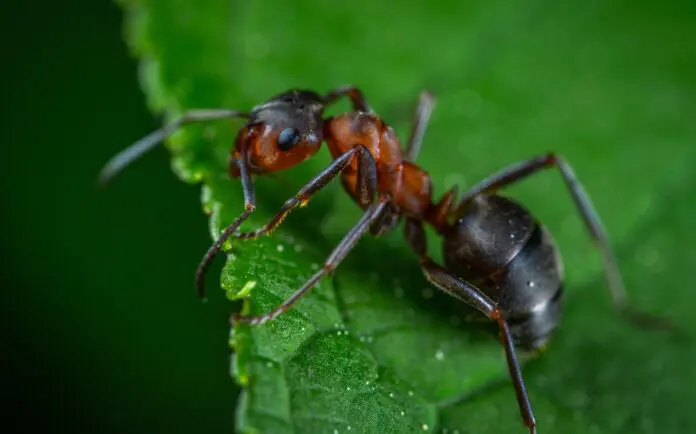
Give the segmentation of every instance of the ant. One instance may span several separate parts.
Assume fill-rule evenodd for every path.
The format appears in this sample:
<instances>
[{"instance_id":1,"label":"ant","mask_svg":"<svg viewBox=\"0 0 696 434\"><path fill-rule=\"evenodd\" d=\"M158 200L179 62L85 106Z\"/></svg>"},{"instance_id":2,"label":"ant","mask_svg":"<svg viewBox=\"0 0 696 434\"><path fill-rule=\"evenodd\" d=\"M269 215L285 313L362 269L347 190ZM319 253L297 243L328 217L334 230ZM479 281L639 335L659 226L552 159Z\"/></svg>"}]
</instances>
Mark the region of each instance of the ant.
<instances>
[{"instance_id":1,"label":"ant","mask_svg":"<svg viewBox=\"0 0 696 434\"><path fill-rule=\"evenodd\" d=\"M457 188L451 189L435 203L431 180L427 172L415 164L427 125L435 104L435 98L428 90L421 93L409 139L404 151L393 129L375 114L358 88L346 86L321 95L313 91L296 89L282 93L255 107L249 113L220 109L188 111L173 122L140 140L114 157L101 172L100 179L104 184L130 163L154 147L184 124L231 118L245 119L246 123L238 133L229 161L229 177L241 179L245 209L221 234L204 256L196 272L196 287L200 296L204 296L204 276L214 257L228 238L252 239L272 233L293 210L308 204L310 198L340 174L346 192L364 212L356 225L348 232L314 275L281 304L269 312L256 316L232 315L231 321L257 325L272 320L287 311L321 279L332 272L367 232L379 236L395 228L403 217L406 240L419 259L423 274L435 287L476 309L498 325L509 371L523 421L532 434L536 433L536 423L514 347L529 351L541 350L560 321L563 291L563 266L552 234L522 205L496 192L549 167L558 170L602 258L605 274L615 307L632 319L643 322L654 319L629 307L620 272L599 217L569 164L559 155L551 153L510 165L473 186L456 202ZM267 224L251 232L239 232L239 227L254 212L256 205L252 176L290 168L315 155L325 140L333 159L332 163L283 204L280 210ZM445 266L437 264L427 253L424 223L432 226L443 239ZM332 117L324 117L324 111L343 96L351 101L353 111Z\"/></svg>"}]
</instances>

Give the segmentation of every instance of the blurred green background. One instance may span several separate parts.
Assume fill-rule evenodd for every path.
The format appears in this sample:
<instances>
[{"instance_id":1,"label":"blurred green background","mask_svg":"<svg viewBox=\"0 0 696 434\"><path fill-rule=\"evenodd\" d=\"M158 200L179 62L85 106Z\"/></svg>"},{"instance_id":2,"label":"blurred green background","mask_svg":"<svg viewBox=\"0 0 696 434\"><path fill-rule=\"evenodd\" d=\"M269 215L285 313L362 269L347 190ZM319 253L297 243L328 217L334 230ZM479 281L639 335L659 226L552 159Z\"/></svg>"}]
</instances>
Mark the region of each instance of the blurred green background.
<instances>
[{"instance_id":1,"label":"blurred green background","mask_svg":"<svg viewBox=\"0 0 696 434\"><path fill-rule=\"evenodd\" d=\"M193 290L193 270L209 243L206 217L200 212L199 188L181 183L169 168L167 151L159 148L105 192L97 189L94 181L101 166L116 151L159 124L147 111L137 79L137 67L122 39L122 13L113 2L84 0L64 2L4 2L1 31L7 58L2 70L5 142L3 181L3 244L2 359L9 364L4 369L2 391L16 411L10 415L28 431L67 432L79 427L88 432L150 432L189 433L193 430L232 432L236 393L233 380L228 376L227 307L220 303L200 304Z\"/></svg>"},{"instance_id":2,"label":"blurred green background","mask_svg":"<svg viewBox=\"0 0 696 434\"><path fill-rule=\"evenodd\" d=\"M228 373L227 315L231 307L216 298L202 306L192 291L192 271L209 243L208 220L200 211L199 188L180 182L170 170L168 154L160 148L134 166L105 193L94 188L95 174L110 155L159 124L147 111L137 79L137 65L122 40L122 13L112 2L79 0L41 5L15 1L3 5L1 30L7 59L2 69L5 139L2 178L3 192L2 359L5 364L1 390L19 427L59 433L78 426L89 432L232 432L236 390ZM636 303L686 322L694 301L691 272L696 255L693 225L696 152L694 148L696 12L692 3L675 0L658 4L581 2L566 7L538 0L518 7L507 1L477 9L478 15L461 14L462 25L481 29L466 41L418 31L442 19L453 29L453 14L467 11L445 1L424 16L417 7L398 9L399 29L413 25L409 35L390 31L387 6L358 17L325 6L317 12L304 1L295 15L274 14L271 2L231 3L235 22L245 24L235 36L247 54L239 72L244 104L290 86L315 81L319 91L346 82L358 82L400 127L406 124L418 88L430 86L442 97L421 162L427 167L449 167L436 173L437 192L454 183L469 183L504 164L535 153L557 148L587 170L581 173L609 227ZM557 234L568 263L588 265L567 270L571 283L583 278L598 286L597 262L567 204L545 208L545 195L558 179L544 175L539 184L518 190ZM694 380L694 351L691 343L668 346L673 352L636 371L646 376L625 378L622 383L646 380L647 402L661 402L673 429L696 429L696 421L671 401L689 402L695 393L661 386L666 365L672 374ZM603 334L602 325L578 327L595 307L607 316L607 296L594 287L570 316L564 335ZM325 61L318 66L293 54L302 43L291 36L299 22L318 27L311 58ZM591 358L591 364L611 363L610 341L600 348L576 347L573 352ZM384 63L361 64L360 52L386 52ZM632 347L621 354L644 364L642 349ZM542 365L548 378L558 367L552 360ZM579 375L567 386L572 388L592 379ZM481 113L482 94L495 103ZM606 421L599 428L620 433ZM437 59L437 66L413 60ZM462 136L447 136L460 125ZM644 425L643 432L665 432ZM334 56L334 48L352 57Z\"/></svg>"}]
</instances>

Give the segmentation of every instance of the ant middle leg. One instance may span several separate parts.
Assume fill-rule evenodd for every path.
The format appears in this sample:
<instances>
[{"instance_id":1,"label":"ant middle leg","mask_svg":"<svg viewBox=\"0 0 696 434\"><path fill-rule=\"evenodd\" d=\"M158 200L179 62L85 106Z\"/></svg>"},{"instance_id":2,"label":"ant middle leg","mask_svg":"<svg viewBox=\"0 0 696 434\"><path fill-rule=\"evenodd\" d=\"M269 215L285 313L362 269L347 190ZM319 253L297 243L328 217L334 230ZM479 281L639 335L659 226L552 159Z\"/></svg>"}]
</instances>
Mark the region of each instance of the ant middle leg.
<instances>
[{"instance_id":1,"label":"ant middle leg","mask_svg":"<svg viewBox=\"0 0 696 434\"><path fill-rule=\"evenodd\" d=\"M98 180L99 184L103 186L107 185L112 179L126 167L152 149L185 124L205 122L229 118L248 118L249 114L238 111L223 109L199 109L188 111L167 125L151 133L123 150L109 160L100 172Z\"/></svg>"},{"instance_id":2,"label":"ant middle leg","mask_svg":"<svg viewBox=\"0 0 696 434\"><path fill-rule=\"evenodd\" d=\"M416 160L420 152L423 138L436 101L435 97L429 90L425 90L420 93L419 102L415 109L413 120L412 129L407 144L405 152L406 156L406 160L413 162Z\"/></svg>"},{"instance_id":3,"label":"ant middle leg","mask_svg":"<svg viewBox=\"0 0 696 434\"><path fill-rule=\"evenodd\" d=\"M511 165L492 175L475 185L464 194L454 214L459 215L467 205L469 201L479 194L488 194L493 193L502 188L523 180L529 176L548 168L555 168L559 171L581 217L602 259L604 272L615 307L633 321L643 325L658 326L662 328L673 328L665 319L657 317L634 310L629 305L624 283L606 232L600 218L587 194L575 175L570 165L560 156L553 153L544 155Z\"/></svg>"},{"instance_id":4,"label":"ant middle leg","mask_svg":"<svg viewBox=\"0 0 696 434\"><path fill-rule=\"evenodd\" d=\"M357 243L368 231L370 227L380 216L389 202L389 198L385 197L381 197L375 202L369 206L359 221L345 236L325 261L321 269L313 275L297 290L289 297L279 305L269 312L256 316L245 316L238 314L233 314L231 318L231 323L242 322L252 325L258 325L274 319L288 310L300 299L305 295L325 276L331 274Z\"/></svg>"},{"instance_id":5,"label":"ant middle leg","mask_svg":"<svg viewBox=\"0 0 696 434\"><path fill-rule=\"evenodd\" d=\"M373 237L379 237L393 230L400 222L402 215L400 209L390 202L385 208L381 215L375 221L371 227L370 232Z\"/></svg>"},{"instance_id":6,"label":"ant middle leg","mask_svg":"<svg viewBox=\"0 0 696 434\"><path fill-rule=\"evenodd\" d=\"M536 434L536 422L526 389L520 366L517 358L513 339L506 320L497 305L486 295L476 287L461 279L432 260L426 252L426 237L421 223L412 219L408 219L405 226L405 235L411 247L419 257L422 270L426 278L438 289L464 302L498 323L505 352L508 369L514 387L521 416L531 434Z\"/></svg>"}]
</instances>

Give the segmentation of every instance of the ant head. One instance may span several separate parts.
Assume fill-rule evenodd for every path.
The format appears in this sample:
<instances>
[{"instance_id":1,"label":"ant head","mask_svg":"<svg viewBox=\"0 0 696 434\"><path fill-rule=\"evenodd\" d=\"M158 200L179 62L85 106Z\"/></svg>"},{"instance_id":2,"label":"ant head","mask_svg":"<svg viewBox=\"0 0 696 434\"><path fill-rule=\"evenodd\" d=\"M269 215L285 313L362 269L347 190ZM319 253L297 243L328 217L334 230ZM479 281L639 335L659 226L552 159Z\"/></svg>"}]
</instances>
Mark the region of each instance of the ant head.
<instances>
[{"instance_id":1,"label":"ant head","mask_svg":"<svg viewBox=\"0 0 696 434\"><path fill-rule=\"evenodd\" d=\"M264 171L276 171L285 169L296 165L315 154L318 150L323 139L323 112L325 105L321 96L314 92L305 90L292 90L276 96L264 103L253 108L248 123L247 150L250 163L258 169Z\"/></svg>"}]
</instances>

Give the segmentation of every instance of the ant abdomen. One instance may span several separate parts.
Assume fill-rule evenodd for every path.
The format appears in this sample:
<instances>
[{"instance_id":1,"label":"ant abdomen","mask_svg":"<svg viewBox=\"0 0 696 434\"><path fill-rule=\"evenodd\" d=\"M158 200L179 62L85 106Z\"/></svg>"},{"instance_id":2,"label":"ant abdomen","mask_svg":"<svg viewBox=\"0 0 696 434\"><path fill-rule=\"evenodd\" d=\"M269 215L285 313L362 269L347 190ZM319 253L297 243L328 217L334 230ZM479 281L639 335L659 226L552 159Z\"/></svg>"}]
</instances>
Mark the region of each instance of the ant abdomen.
<instances>
[{"instance_id":1,"label":"ant abdomen","mask_svg":"<svg viewBox=\"0 0 696 434\"><path fill-rule=\"evenodd\" d=\"M462 278L477 286L497 304L508 322L516 344L525 349L537 349L545 343L559 322L561 310L563 267L553 238L547 229L534 218L527 209L511 199L497 195L480 195L471 200L454 224L445 231L444 256L448 268Z\"/></svg>"}]
</instances>

